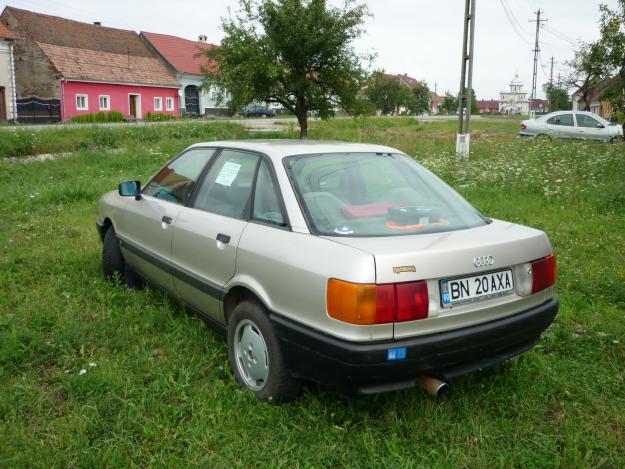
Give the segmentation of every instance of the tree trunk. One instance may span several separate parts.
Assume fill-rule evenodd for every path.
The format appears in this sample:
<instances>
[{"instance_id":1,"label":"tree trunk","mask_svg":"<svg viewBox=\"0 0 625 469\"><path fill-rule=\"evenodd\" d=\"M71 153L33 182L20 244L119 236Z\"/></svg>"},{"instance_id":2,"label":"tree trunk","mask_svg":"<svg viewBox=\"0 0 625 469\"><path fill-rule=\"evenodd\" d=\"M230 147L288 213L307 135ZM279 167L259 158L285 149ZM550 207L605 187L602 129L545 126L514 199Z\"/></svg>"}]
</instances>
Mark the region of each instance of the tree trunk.
<instances>
[{"instance_id":1,"label":"tree trunk","mask_svg":"<svg viewBox=\"0 0 625 469\"><path fill-rule=\"evenodd\" d=\"M308 135L308 121L307 123L308 114L305 103L304 93L301 90L298 95L296 106L296 114L300 128L300 139L307 139Z\"/></svg>"},{"instance_id":2,"label":"tree trunk","mask_svg":"<svg viewBox=\"0 0 625 469\"><path fill-rule=\"evenodd\" d=\"M307 139L308 135L307 111L301 112L298 111L297 117L300 128L300 134L299 138L302 139Z\"/></svg>"}]
</instances>

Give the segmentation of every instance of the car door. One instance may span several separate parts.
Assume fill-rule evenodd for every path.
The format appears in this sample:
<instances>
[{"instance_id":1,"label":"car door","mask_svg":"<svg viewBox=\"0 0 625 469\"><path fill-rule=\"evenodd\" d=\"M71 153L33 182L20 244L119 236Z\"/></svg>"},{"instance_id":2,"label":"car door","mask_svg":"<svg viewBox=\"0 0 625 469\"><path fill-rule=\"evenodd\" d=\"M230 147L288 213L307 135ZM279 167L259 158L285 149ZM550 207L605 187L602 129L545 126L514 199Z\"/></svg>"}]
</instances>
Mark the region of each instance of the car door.
<instances>
[{"instance_id":1,"label":"car door","mask_svg":"<svg viewBox=\"0 0 625 469\"><path fill-rule=\"evenodd\" d=\"M558 115L551 118L547 121L550 126L551 134L553 137L560 138L576 138L578 137L574 119L572 113L564 113Z\"/></svg>"},{"instance_id":2,"label":"car door","mask_svg":"<svg viewBox=\"0 0 625 469\"><path fill-rule=\"evenodd\" d=\"M231 149L223 149L215 158L204 176L190 207L182 208L175 222L172 244L172 261L174 268L174 282L176 294L182 299L214 320L223 323L220 302L224 286L234 276L238 242L248 222L251 192L259 158L259 154Z\"/></svg>"},{"instance_id":3,"label":"car door","mask_svg":"<svg viewBox=\"0 0 625 469\"><path fill-rule=\"evenodd\" d=\"M577 123L577 129L579 138L589 139L604 140L608 138L608 129L598 120L593 117L586 114L577 113L575 115Z\"/></svg>"},{"instance_id":4,"label":"car door","mask_svg":"<svg viewBox=\"0 0 625 469\"><path fill-rule=\"evenodd\" d=\"M166 289L173 291L174 287L170 270L171 254L172 226L184 206L188 203L191 194L204 168L214 153L216 149L198 148L184 152L160 170L142 190L142 197L138 200L129 199L127 209L120 214L120 218L117 222L117 228L125 258L141 274Z\"/></svg>"}]
</instances>

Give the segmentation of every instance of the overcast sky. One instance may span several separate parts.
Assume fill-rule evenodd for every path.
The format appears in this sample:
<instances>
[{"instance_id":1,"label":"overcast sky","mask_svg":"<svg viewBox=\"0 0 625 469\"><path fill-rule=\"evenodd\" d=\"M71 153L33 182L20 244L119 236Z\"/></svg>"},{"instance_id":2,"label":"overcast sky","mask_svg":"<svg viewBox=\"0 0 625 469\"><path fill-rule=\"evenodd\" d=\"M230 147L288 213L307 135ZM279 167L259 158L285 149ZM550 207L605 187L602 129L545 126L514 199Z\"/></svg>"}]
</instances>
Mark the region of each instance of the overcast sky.
<instances>
[{"instance_id":1,"label":"overcast sky","mask_svg":"<svg viewBox=\"0 0 625 469\"><path fill-rule=\"evenodd\" d=\"M605 3L614 9L618 0L477 0L474 77L473 81L478 99L498 99L500 90L518 73L528 92L532 82L533 50L535 23L528 22L538 8L544 11L544 17L549 20L541 31L542 66L539 65L539 85L548 81L551 56L555 57L554 76L565 69L564 62L572 56L572 42L578 39L590 42L598 37L599 3ZM375 67L384 69L389 73L404 73L427 82L432 90L436 84L440 95L447 89L456 94L459 87L459 78L464 6L464 0L366 0L373 17L367 19L365 35L356 43L358 51L363 53L372 51L376 53ZM100 21L106 26L175 35L195 40L199 34L207 34L209 42L217 43L221 40L220 17L227 15L228 6L236 8L238 0L16 0L6 1L0 0L0 9L7 5L87 22Z\"/></svg>"}]
</instances>

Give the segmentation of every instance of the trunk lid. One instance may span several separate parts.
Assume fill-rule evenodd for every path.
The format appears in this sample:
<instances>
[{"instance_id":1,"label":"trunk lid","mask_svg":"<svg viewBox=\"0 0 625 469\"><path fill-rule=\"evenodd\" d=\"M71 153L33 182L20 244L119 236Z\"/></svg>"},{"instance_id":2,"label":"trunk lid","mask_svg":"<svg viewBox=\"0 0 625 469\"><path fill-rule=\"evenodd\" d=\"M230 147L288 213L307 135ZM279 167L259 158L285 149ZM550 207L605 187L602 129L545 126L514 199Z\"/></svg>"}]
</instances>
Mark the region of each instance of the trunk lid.
<instances>
[{"instance_id":1,"label":"trunk lid","mask_svg":"<svg viewBox=\"0 0 625 469\"><path fill-rule=\"evenodd\" d=\"M516 313L544 302L546 293L542 292L522 298L515 293L472 303L443 308L440 301L439 280L456 277L467 276L508 268L549 255L552 251L548 238L542 231L503 221L495 220L490 224L479 227L449 232L418 235L363 238L331 237L332 240L372 254L375 259L377 284L405 282L427 280L430 306L428 319L395 324L394 337L400 338L472 325ZM491 255L494 262L487 267L475 267L474 258Z\"/></svg>"}]
</instances>

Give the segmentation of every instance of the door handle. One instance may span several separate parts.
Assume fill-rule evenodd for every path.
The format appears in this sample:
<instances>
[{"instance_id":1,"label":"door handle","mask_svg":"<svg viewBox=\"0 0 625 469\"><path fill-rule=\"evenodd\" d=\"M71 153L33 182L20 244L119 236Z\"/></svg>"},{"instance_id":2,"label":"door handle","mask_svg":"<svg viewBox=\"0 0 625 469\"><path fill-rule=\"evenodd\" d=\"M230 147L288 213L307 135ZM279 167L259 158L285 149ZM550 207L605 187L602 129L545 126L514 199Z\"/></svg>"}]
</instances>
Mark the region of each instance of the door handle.
<instances>
[{"instance_id":1,"label":"door handle","mask_svg":"<svg viewBox=\"0 0 625 469\"><path fill-rule=\"evenodd\" d=\"M172 223L172 218L168 216L163 216L162 218L162 222L169 225L170 224Z\"/></svg>"},{"instance_id":2,"label":"door handle","mask_svg":"<svg viewBox=\"0 0 625 469\"><path fill-rule=\"evenodd\" d=\"M231 237L227 235L220 233L218 233L216 238L218 242L220 242L224 244L228 244L230 241Z\"/></svg>"}]
</instances>

